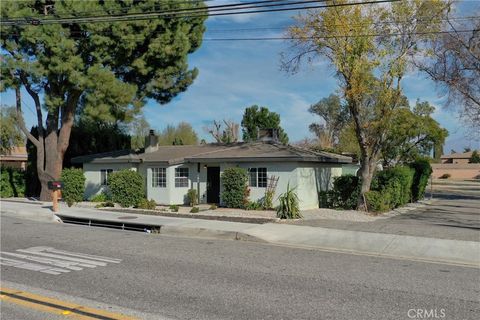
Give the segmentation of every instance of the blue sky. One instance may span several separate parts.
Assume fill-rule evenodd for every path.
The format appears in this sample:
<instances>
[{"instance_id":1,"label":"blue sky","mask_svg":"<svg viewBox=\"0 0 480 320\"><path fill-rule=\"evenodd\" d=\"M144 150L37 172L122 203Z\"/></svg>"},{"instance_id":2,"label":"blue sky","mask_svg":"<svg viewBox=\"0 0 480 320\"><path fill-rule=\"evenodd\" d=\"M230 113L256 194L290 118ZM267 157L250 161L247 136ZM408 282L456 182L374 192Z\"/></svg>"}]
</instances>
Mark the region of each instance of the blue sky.
<instances>
[{"instance_id":1,"label":"blue sky","mask_svg":"<svg viewBox=\"0 0 480 320\"><path fill-rule=\"evenodd\" d=\"M199 68L199 76L191 87L167 105L160 105L152 101L148 103L144 109L144 113L152 128L160 130L171 124L176 124L182 121L190 122L201 137L210 140L203 128L214 120L229 119L240 122L244 109L254 104L265 106L281 115L282 123L292 142L312 136L308 129L309 123L320 120L311 115L308 111L310 105L334 92L338 87L332 71L326 63L319 61L310 66L306 65L298 74L290 75L280 70L280 53L288 48L288 43L280 41L206 41L189 59L190 66ZM418 74L409 74L403 82L405 94L413 104L416 99L426 100L436 106L435 119L450 132L444 149L446 153L453 149L460 151L465 147L480 148L480 142L468 139L455 111L442 108L443 99L435 89L435 84ZM286 13L270 13L209 18L206 23L207 29L204 39L218 38L280 36L283 30L239 31L221 31L228 29L257 28L282 28L292 23L295 12ZM1 94L3 104L13 104L14 100L12 92ZM25 118L29 124L33 124L34 117L32 112L25 110ZM478 2L469 1L469 5L478 6ZM213 1L208 3L218 4L223 1ZM24 101L32 105L25 96Z\"/></svg>"}]
</instances>

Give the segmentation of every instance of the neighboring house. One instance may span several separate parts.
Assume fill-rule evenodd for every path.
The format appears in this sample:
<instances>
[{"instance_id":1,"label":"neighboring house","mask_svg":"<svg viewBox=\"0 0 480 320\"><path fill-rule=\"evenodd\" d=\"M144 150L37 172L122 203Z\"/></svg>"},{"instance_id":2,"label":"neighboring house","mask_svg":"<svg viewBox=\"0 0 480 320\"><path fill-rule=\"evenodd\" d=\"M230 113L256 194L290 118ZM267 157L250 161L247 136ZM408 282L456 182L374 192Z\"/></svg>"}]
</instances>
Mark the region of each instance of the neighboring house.
<instances>
[{"instance_id":1,"label":"neighboring house","mask_svg":"<svg viewBox=\"0 0 480 320\"><path fill-rule=\"evenodd\" d=\"M441 158L441 163L444 164L468 164L470 161L471 156L472 158L473 151L469 151L471 152L458 153L454 153L447 155L442 155Z\"/></svg>"},{"instance_id":2,"label":"neighboring house","mask_svg":"<svg viewBox=\"0 0 480 320\"><path fill-rule=\"evenodd\" d=\"M18 168L25 171L27 162L28 156L26 149L27 148L22 146L20 147L13 147L10 151L5 154L0 154L0 162L2 166L14 168Z\"/></svg>"},{"instance_id":3,"label":"neighboring house","mask_svg":"<svg viewBox=\"0 0 480 320\"><path fill-rule=\"evenodd\" d=\"M105 190L109 174L114 171L125 169L135 170L145 177L147 199L154 199L158 204L182 204L187 202L187 191L192 188L197 189L200 203L221 203L221 194L222 190L221 175L226 168L235 166L245 168L249 174L250 201L260 200L264 197L267 185L273 176L279 178L274 199L274 205L278 204L278 196L286 190L288 184L295 188L300 200L301 209L318 208L318 191L328 189L331 185L333 177L342 175L342 168L351 164L352 158L325 152L314 152L270 141L247 143L238 143L226 145L213 144L182 146L157 146L155 136L151 135L147 138L146 151L141 153L127 150L77 157L72 159L72 163L82 163L86 179L86 198L90 197Z\"/></svg>"}]
</instances>

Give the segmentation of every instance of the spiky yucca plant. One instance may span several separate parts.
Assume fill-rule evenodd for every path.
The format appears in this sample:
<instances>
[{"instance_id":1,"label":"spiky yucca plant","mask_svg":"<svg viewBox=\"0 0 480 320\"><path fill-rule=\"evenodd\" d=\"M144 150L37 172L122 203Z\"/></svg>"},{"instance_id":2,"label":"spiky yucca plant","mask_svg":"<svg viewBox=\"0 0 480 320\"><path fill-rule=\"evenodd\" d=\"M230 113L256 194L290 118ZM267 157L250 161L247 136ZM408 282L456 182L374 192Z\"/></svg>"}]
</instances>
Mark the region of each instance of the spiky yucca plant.
<instances>
[{"instance_id":1,"label":"spiky yucca plant","mask_svg":"<svg viewBox=\"0 0 480 320\"><path fill-rule=\"evenodd\" d=\"M289 184L287 184L287 188L286 192L280 195L278 199L280 203L276 209L277 213L277 217L281 219L297 219L302 218L299 207L299 200L297 195L295 192L295 188L290 189Z\"/></svg>"}]
</instances>

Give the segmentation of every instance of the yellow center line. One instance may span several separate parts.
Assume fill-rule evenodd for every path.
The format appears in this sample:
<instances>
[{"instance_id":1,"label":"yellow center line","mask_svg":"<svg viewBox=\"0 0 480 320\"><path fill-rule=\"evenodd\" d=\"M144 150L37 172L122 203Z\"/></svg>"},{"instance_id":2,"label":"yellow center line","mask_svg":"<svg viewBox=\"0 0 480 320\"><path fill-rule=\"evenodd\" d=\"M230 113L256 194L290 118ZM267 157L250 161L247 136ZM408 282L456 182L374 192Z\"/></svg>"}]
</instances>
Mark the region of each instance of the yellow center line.
<instances>
[{"instance_id":1,"label":"yellow center line","mask_svg":"<svg viewBox=\"0 0 480 320\"><path fill-rule=\"evenodd\" d=\"M80 305L73 303L52 298L27 292L1 287L0 290L0 298L2 301L14 303L21 306L49 313L66 316L70 318L79 319L91 319L114 320L135 320L136 318L117 313L108 312L102 310Z\"/></svg>"}]
</instances>

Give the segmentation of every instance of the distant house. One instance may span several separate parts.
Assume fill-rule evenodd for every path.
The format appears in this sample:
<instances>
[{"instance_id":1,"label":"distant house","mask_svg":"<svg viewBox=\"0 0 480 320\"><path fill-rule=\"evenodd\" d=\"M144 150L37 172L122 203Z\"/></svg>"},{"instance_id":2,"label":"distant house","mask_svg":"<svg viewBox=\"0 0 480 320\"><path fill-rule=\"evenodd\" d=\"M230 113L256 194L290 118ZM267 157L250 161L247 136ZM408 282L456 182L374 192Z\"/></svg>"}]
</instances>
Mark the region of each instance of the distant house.
<instances>
[{"instance_id":1,"label":"distant house","mask_svg":"<svg viewBox=\"0 0 480 320\"><path fill-rule=\"evenodd\" d=\"M145 177L147 199L154 199L158 204L186 204L186 196L189 189L197 189L200 203L221 203L222 184L221 179L222 172L229 167L238 167L245 168L249 175L250 200L255 201L263 198L268 184L272 181L272 177L278 178L274 205L278 203L277 197L286 190L288 184L295 188L300 200L301 209L318 208L318 191L328 189L334 177L341 175L344 167L350 167L352 162L350 157L324 152L314 152L287 145L283 145L268 139L252 143L236 143L227 145L215 144L176 146L158 146L155 137L152 132L147 139L145 152L127 150L77 157L72 159L73 163L82 164L86 179L86 197L88 198L105 190L109 173L123 169L135 170Z\"/></svg>"},{"instance_id":2,"label":"distant house","mask_svg":"<svg viewBox=\"0 0 480 320\"><path fill-rule=\"evenodd\" d=\"M468 164L470 161L471 156L472 158L473 151L469 151L471 152L458 153L454 153L447 155L442 155L441 158L441 163L446 164L450 163L451 164Z\"/></svg>"},{"instance_id":3,"label":"distant house","mask_svg":"<svg viewBox=\"0 0 480 320\"><path fill-rule=\"evenodd\" d=\"M26 149L27 148L22 146L20 147L15 147L11 149L11 150L4 154L0 154L0 162L2 166L14 168L18 168L25 171L28 157Z\"/></svg>"}]
</instances>

